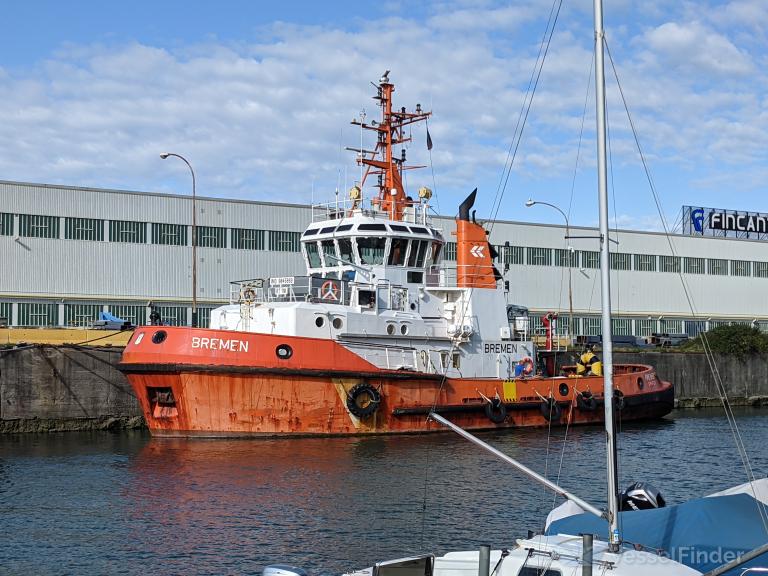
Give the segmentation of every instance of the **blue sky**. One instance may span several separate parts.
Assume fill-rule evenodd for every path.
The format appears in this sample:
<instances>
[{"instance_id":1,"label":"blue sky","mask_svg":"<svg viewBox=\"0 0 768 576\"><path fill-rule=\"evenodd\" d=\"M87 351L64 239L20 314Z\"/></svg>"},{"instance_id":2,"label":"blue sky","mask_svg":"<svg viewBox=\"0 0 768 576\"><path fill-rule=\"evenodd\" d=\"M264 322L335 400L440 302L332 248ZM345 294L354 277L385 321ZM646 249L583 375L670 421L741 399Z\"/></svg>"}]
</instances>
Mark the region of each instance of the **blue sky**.
<instances>
[{"instance_id":1,"label":"blue sky","mask_svg":"<svg viewBox=\"0 0 768 576\"><path fill-rule=\"evenodd\" d=\"M4 27L0 50L0 179L183 193L190 188L184 165L157 157L165 149L185 155L195 167L200 195L298 202L328 199L336 187L350 187L358 173L353 156L341 148L359 143L359 133L348 123L364 107L369 118L376 115L369 86L388 68L397 87L395 105L432 108L434 185L430 169L408 174L409 187L434 186L441 212L450 214L469 191L479 186L478 216L488 217L552 2L547 0L502 3L480 0L428 2L386 2L225 2L45 2L5 3L0 9ZM605 10L607 39L667 217L673 222L682 204L768 211L768 92L767 57L768 3L758 0L680 2L607 0ZM565 1L499 215L507 219L558 222L561 216L543 207L523 208L528 197L555 203L571 214L572 224L594 225L597 211L594 170L594 86L589 77L592 54L591 0ZM613 79L608 84L613 213L619 226L637 229L658 228L658 217ZM422 130L416 130L407 156L415 163L429 163ZM581 149L579 143L585 100L587 104Z\"/></svg>"}]
</instances>

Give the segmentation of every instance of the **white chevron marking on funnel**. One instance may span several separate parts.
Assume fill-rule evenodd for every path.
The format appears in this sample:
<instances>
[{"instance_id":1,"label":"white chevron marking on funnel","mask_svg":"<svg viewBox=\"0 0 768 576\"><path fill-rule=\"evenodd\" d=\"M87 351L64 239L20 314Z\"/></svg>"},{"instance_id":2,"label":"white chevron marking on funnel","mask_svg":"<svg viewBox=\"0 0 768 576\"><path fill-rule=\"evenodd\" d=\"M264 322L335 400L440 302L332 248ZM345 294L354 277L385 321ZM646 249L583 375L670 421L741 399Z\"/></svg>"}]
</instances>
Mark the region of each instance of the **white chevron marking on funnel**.
<instances>
[{"instance_id":1,"label":"white chevron marking on funnel","mask_svg":"<svg viewBox=\"0 0 768 576\"><path fill-rule=\"evenodd\" d=\"M482 258L483 256L483 251L485 246L479 245L475 245L470 249L470 253L475 257L478 258Z\"/></svg>"}]
</instances>

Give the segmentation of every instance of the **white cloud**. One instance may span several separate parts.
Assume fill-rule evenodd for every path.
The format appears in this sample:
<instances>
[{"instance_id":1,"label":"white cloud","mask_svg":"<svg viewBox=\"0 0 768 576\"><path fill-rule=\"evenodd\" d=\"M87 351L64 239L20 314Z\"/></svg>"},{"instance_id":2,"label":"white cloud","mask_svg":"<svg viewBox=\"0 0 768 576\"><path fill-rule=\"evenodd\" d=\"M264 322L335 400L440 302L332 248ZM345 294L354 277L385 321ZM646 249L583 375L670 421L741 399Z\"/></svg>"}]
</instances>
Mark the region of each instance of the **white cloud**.
<instances>
[{"instance_id":1,"label":"white cloud","mask_svg":"<svg viewBox=\"0 0 768 576\"><path fill-rule=\"evenodd\" d=\"M354 30L280 23L257 30L256 41L220 42L210 39L172 49L136 43L114 47L86 44L63 46L46 61L23 71L0 69L0 178L149 190L187 191L186 166L158 158L159 151L180 152L194 164L202 195L309 201L313 180L317 196L334 189L341 173L348 187L359 174L352 155L339 149L359 144L359 131L347 124L364 106L370 119L378 115L369 84L388 68L397 87L395 103L412 109L417 102L436 113L429 123L435 147L432 154L444 212L477 184L490 204L519 115L550 4L546 1L503 7L490 2L465 2L433 5L424 21L393 16L374 21L359 21ZM614 22L608 37L646 154L656 163L684 166L730 163L745 174L763 165L768 129L766 77L758 63L765 60L765 50L734 40L765 13L758 3L744 0L723 6L735 30L723 30L710 20L692 20L687 8L660 21L654 3L642 6L640 25L631 19L633 4L624 0L618 9L626 21ZM586 93L590 90L580 168L594 164L594 83L588 78L592 47L591 18L584 0L561 17L534 102L514 172L521 185L557 176L571 182ZM617 93L609 82L614 163L637 165L637 152ZM417 129L407 154L411 163L428 164L423 129ZM408 174L410 185L431 184L430 170Z\"/></svg>"},{"instance_id":2,"label":"white cloud","mask_svg":"<svg viewBox=\"0 0 768 576\"><path fill-rule=\"evenodd\" d=\"M705 26L699 22L694 21L689 23L668 22L650 30L639 40L648 50L647 55L659 65L671 70L688 74L712 74L725 76L749 74L755 69L749 55L740 50L726 37Z\"/></svg>"}]
</instances>

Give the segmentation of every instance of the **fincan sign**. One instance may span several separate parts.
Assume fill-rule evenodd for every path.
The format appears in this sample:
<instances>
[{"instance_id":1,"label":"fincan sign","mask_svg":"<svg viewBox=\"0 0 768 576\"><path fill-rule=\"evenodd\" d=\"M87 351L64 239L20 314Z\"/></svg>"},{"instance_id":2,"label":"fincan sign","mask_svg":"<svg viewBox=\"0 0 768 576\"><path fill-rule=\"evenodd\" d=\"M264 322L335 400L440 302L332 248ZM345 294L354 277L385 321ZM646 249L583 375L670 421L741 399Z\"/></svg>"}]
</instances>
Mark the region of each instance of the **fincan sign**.
<instances>
[{"instance_id":1,"label":"fincan sign","mask_svg":"<svg viewBox=\"0 0 768 576\"><path fill-rule=\"evenodd\" d=\"M684 234L708 236L743 238L751 239L768 240L768 214L752 212L686 206L682 207L682 226Z\"/></svg>"}]
</instances>

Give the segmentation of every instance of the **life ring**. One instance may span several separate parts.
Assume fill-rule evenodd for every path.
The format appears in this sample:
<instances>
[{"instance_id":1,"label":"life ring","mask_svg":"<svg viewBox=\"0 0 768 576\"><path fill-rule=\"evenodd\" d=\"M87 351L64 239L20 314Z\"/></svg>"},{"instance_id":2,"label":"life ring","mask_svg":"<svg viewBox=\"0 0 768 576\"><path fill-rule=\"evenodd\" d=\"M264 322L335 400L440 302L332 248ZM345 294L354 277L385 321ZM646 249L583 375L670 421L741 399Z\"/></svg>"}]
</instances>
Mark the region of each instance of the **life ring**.
<instances>
[{"instance_id":1,"label":"life ring","mask_svg":"<svg viewBox=\"0 0 768 576\"><path fill-rule=\"evenodd\" d=\"M584 411L591 412L597 410L597 401L595 397L591 392L592 391L587 390L587 391L577 393L576 401L579 410Z\"/></svg>"},{"instance_id":2,"label":"life ring","mask_svg":"<svg viewBox=\"0 0 768 576\"><path fill-rule=\"evenodd\" d=\"M523 366L522 371L525 376L529 375L533 372L534 368L534 360L530 357L525 357L519 361L519 365Z\"/></svg>"},{"instance_id":3,"label":"life ring","mask_svg":"<svg viewBox=\"0 0 768 576\"><path fill-rule=\"evenodd\" d=\"M346 406L350 413L359 418L364 418L373 414L378 410L381 400L381 395L379 391L370 384L363 382L354 386L347 394Z\"/></svg>"},{"instance_id":4,"label":"life ring","mask_svg":"<svg viewBox=\"0 0 768 576\"><path fill-rule=\"evenodd\" d=\"M499 398L495 398L485 404L485 413L490 421L496 424L501 424L507 419L507 410L505 405Z\"/></svg>"},{"instance_id":5,"label":"life ring","mask_svg":"<svg viewBox=\"0 0 768 576\"><path fill-rule=\"evenodd\" d=\"M626 402L625 401L625 397L623 391L615 387L614 392L614 405L618 411L622 411L625 407Z\"/></svg>"},{"instance_id":6,"label":"life ring","mask_svg":"<svg viewBox=\"0 0 768 576\"><path fill-rule=\"evenodd\" d=\"M332 280L328 280L322 284L320 291L320 298L323 300L338 300L339 289L336 283Z\"/></svg>"},{"instance_id":7,"label":"life ring","mask_svg":"<svg viewBox=\"0 0 768 576\"><path fill-rule=\"evenodd\" d=\"M254 290L250 288L249 288L243 291L243 297L246 302L251 302L255 300L256 299L256 295Z\"/></svg>"},{"instance_id":8,"label":"life ring","mask_svg":"<svg viewBox=\"0 0 768 576\"><path fill-rule=\"evenodd\" d=\"M540 410L542 414L547 421L559 421L562 416L562 410L560 406L554 398L543 399L540 405Z\"/></svg>"}]
</instances>

